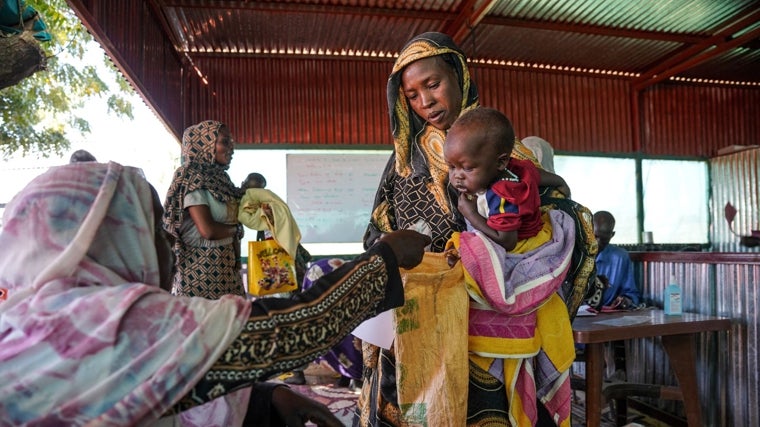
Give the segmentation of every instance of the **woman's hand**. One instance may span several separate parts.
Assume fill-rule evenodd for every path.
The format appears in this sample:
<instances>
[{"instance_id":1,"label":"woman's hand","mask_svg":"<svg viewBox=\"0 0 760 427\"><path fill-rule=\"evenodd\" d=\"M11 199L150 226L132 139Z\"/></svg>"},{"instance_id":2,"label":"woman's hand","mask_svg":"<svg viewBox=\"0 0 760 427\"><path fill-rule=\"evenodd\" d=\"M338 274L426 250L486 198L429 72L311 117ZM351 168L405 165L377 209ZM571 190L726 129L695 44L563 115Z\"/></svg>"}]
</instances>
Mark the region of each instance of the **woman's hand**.
<instances>
[{"instance_id":1,"label":"woman's hand","mask_svg":"<svg viewBox=\"0 0 760 427\"><path fill-rule=\"evenodd\" d=\"M272 405L287 426L296 427L302 427L309 421L321 427L343 427L342 422L330 412L327 406L311 399L287 387L275 387L272 393Z\"/></svg>"},{"instance_id":2,"label":"woman's hand","mask_svg":"<svg viewBox=\"0 0 760 427\"><path fill-rule=\"evenodd\" d=\"M427 236L412 230L399 230L384 234L377 240L384 242L390 246L396 257L399 267L407 269L410 269L418 265L422 261L425 247L431 244L431 238Z\"/></svg>"},{"instance_id":3,"label":"woman's hand","mask_svg":"<svg viewBox=\"0 0 760 427\"><path fill-rule=\"evenodd\" d=\"M538 184L540 188L546 186L550 187L554 187L567 198L571 198L571 191L568 185L564 179L558 175L539 168L539 182Z\"/></svg>"}]
</instances>

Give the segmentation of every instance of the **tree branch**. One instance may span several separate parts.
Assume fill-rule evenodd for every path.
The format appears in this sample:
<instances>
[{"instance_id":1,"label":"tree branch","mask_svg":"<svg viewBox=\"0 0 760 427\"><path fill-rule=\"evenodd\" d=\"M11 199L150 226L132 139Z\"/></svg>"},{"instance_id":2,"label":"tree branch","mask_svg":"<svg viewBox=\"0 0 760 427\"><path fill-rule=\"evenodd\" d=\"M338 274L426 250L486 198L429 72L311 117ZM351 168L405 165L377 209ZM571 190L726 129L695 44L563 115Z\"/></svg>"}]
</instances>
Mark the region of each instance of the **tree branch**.
<instances>
[{"instance_id":1,"label":"tree branch","mask_svg":"<svg viewBox=\"0 0 760 427\"><path fill-rule=\"evenodd\" d=\"M25 31L19 35L4 36L0 37L0 57L8 60L0 61L0 89L17 84L22 80L38 71L46 69L46 57L39 44L34 38L32 32Z\"/></svg>"}]
</instances>

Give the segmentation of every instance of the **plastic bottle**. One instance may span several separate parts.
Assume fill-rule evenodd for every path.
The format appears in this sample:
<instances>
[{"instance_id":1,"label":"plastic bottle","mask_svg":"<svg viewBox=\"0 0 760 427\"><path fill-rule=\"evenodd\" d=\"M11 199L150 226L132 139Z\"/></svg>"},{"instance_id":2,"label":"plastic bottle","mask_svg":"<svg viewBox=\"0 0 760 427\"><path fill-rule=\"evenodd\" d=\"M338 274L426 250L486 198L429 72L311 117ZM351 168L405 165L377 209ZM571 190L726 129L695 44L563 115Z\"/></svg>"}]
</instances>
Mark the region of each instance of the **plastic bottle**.
<instances>
[{"instance_id":1,"label":"plastic bottle","mask_svg":"<svg viewBox=\"0 0 760 427\"><path fill-rule=\"evenodd\" d=\"M671 275L670 281L665 290L664 299L664 313L667 315L682 315L682 295L680 286L677 284L675 275Z\"/></svg>"}]
</instances>

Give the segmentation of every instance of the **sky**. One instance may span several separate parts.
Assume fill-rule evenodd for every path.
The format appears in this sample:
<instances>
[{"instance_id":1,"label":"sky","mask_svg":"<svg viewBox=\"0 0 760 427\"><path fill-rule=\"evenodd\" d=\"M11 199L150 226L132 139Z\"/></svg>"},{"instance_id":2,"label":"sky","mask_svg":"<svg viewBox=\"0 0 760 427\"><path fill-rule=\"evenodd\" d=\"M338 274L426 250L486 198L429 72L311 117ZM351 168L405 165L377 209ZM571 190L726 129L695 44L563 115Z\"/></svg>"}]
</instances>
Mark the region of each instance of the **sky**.
<instances>
[{"instance_id":1,"label":"sky","mask_svg":"<svg viewBox=\"0 0 760 427\"><path fill-rule=\"evenodd\" d=\"M100 162L115 161L124 165L140 167L162 197L166 194L173 172L179 164L180 148L179 143L137 93L127 97L133 104L134 121L127 118L122 119L107 113L106 98L88 100L80 113L89 121L92 132L84 135L70 131L67 135L71 143L71 148L60 156L54 155L48 158L43 158L38 154L3 158L0 167L0 205L6 203L31 180L52 166L68 163L70 154L79 148L91 152ZM100 67L103 80L112 88L118 87L113 77L102 64L105 53L95 41L82 62Z\"/></svg>"}]
</instances>

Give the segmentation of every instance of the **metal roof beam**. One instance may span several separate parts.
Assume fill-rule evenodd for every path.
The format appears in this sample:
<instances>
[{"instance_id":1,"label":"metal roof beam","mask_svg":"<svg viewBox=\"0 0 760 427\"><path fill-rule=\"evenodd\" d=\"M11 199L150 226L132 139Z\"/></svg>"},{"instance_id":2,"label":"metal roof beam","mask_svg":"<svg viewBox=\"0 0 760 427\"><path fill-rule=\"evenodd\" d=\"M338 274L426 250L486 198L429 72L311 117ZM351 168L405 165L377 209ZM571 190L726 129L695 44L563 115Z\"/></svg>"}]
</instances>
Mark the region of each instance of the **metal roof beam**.
<instances>
[{"instance_id":1,"label":"metal roof beam","mask_svg":"<svg viewBox=\"0 0 760 427\"><path fill-rule=\"evenodd\" d=\"M712 36L699 43L685 49L679 53L659 62L644 72L632 82L634 90L640 90L699 64L729 49L739 46L752 40L758 36L759 27L736 38L734 35L755 25L760 19L760 9L756 9L748 14L740 13L720 30Z\"/></svg>"},{"instance_id":2,"label":"metal roof beam","mask_svg":"<svg viewBox=\"0 0 760 427\"><path fill-rule=\"evenodd\" d=\"M633 90L640 90L673 76L681 72L689 69L722 53L726 51L742 45L760 36L760 27L751 31L729 41L718 45L674 66L663 72L645 80L640 79L633 83Z\"/></svg>"},{"instance_id":3,"label":"metal roof beam","mask_svg":"<svg viewBox=\"0 0 760 427\"><path fill-rule=\"evenodd\" d=\"M148 7L150 8L158 20L164 33L170 42L174 47L177 55L182 56L182 45L176 34L174 33L165 13L163 13L163 9L165 6L165 1L161 0L147 0Z\"/></svg>"},{"instance_id":4,"label":"metal roof beam","mask_svg":"<svg viewBox=\"0 0 760 427\"><path fill-rule=\"evenodd\" d=\"M527 20L499 17L486 17L481 22L482 24L526 28L571 33L585 34L615 37L654 40L672 42L693 44L702 42L708 37L665 32L632 30L602 26L567 24L544 21Z\"/></svg>"},{"instance_id":5,"label":"metal roof beam","mask_svg":"<svg viewBox=\"0 0 760 427\"><path fill-rule=\"evenodd\" d=\"M497 0L491 0L485 1L476 9L477 0L467 0L463 5L455 19L447 24L441 32L451 35L454 41L457 45L461 45L474 28L481 22L490 11Z\"/></svg>"}]
</instances>

